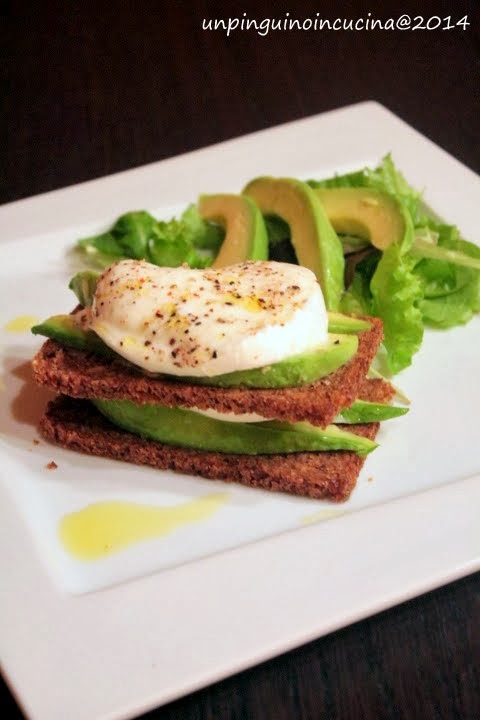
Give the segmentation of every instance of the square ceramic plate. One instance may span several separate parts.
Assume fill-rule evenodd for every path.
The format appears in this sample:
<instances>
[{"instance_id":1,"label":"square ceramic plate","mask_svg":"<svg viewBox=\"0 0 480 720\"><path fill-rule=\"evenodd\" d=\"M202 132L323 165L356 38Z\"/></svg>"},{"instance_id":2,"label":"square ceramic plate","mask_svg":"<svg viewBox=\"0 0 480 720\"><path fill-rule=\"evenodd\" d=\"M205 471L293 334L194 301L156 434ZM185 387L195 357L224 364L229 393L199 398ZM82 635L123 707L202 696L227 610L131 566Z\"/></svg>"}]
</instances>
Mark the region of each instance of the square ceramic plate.
<instances>
[{"instance_id":1,"label":"square ceramic plate","mask_svg":"<svg viewBox=\"0 0 480 720\"><path fill-rule=\"evenodd\" d=\"M123 211L142 207L167 217L203 192L236 191L257 174L317 177L377 163L389 150L412 184L425 188L425 202L440 215L457 224L466 237L479 243L476 209L480 203L480 178L376 103L364 103L224 143L152 165L1 207L2 265L0 270L2 390L0 409L0 549L2 578L0 615L2 668L29 717L36 719L128 718L480 567L478 422L475 413L479 395L480 321L446 332L429 332L412 368L401 374L401 387L414 400L410 414L382 428L380 448L369 458L351 500L340 508L320 502L291 498L80 456L32 440L45 397L29 383L28 361L40 342L21 331L30 319L68 310L72 301L65 284L74 267L67 251L76 238L105 227ZM181 529L97 562L77 561L59 543L58 524L64 514L97 500L123 499L168 507L220 491L227 501L209 522ZM59 466L54 473L44 467L52 458Z\"/></svg>"}]
</instances>

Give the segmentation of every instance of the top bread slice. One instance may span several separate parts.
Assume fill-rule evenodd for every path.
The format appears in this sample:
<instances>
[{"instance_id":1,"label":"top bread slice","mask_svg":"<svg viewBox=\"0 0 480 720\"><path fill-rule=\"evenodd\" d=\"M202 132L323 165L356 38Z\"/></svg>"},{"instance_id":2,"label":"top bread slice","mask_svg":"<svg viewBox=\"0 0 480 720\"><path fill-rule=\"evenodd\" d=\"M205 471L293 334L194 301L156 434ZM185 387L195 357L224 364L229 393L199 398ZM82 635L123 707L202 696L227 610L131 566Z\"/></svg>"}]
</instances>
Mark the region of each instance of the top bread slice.
<instances>
[{"instance_id":1,"label":"top bread slice","mask_svg":"<svg viewBox=\"0 0 480 720\"><path fill-rule=\"evenodd\" d=\"M137 404L158 403L166 406L205 409L235 413L256 413L270 419L277 419L290 422L307 421L322 427L328 425L343 408L348 407L361 395L362 384L383 337L382 324L378 318L366 318L371 325L370 329L360 333L357 353L347 364L317 382L297 387L273 389L227 388L190 384L160 377L148 376L120 359L106 359L84 351L66 347L53 340L47 340L33 360L33 369L36 382L57 392L74 398L93 399L116 399L129 400ZM378 400L390 399L392 394L390 384L379 381L377 385Z\"/></svg>"}]
</instances>

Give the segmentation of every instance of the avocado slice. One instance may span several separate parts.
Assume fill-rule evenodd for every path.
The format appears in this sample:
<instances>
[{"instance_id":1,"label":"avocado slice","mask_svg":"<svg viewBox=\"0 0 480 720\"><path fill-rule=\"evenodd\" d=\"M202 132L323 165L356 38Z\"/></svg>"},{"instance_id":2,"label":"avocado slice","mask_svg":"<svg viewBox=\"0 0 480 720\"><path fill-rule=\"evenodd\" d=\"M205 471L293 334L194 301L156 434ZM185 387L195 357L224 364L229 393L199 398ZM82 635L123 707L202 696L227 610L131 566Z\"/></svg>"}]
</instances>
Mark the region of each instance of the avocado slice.
<instances>
[{"instance_id":1,"label":"avocado slice","mask_svg":"<svg viewBox=\"0 0 480 720\"><path fill-rule=\"evenodd\" d=\"M295 179L285 178L259 177L253 180L244 188L243 193L255 200L264 215L277 215L290 226L291 241L299 263L313 271L318 279L324 295L327 310L337 310L343 290L344 257L341 243L328 219L316 192L305 183Z\"/></svg>"},{"instance_id":2,"label":"avocado slice","mask_svg":"<svg viewBox=\"0 0 480 720\"><path fill-rule=\"evenodd\" d=\"M247 197L241 195L227 194L216 194L214 195L202 195L199 200L198 209L202 218L225 226L225 236L219 252L213 263L212 267L222 267L248 260L268 260L268 237L262 214L254 201Z\"/></svg>"},{"instance_id":3,"label":"avocado slice","mask_svg":"<svg viewBox=\"0 0 480 720\"><path fill-rule=\"evenodd\" d=\"M43 322L32 327L31 332L36 335L41 335L55 340L59 343L63 345L88 352L92 352L107 358L113 358L117 355L110 347L106 345L96 333L90 330L86 330L81 327L76 320L74 315L57 315L49 318Z\"/></svg>"},{"instance_id":4,"label":"avocado slice","mask_svg":"<svg viewBox=\"0 0 480 720\"><path fill-rule=\"evenodd\" d=\"M165 375L165 377L178 381L220 387L278 388L295 386L313 382L329 374L348 362L358 350L358 339L356 335L329 334L326 344L315 349L291 357L277 363L255 369L238 371L211 377L198 377ZM57 315L32 328L32 333L52 338L61 344L101 355L108 358L119 357L93 331L81 329L73 315Z\"/></svg>"},{"instance_id":5,"label":"avocado slice","mask_svg":"<svg viewBox=\"0 0 480 720\"><path fill-rule=\"evenodd\" d=\"M78 272L71 280L68 287L74 292L79 302L83 307L89 307L92 303L96 288L97 282L100 276L100 273L90 270Z\"/></svg>"},{"instance_id":6,"label":"avocado slice","mask_svg":"<svg viewBox=\"0 0 480 720\"><path fill-rule=\"evenodd\" d=\"M371 440L340 429L332 425L322 429L302 421L294 424L275 421L269 421L254 423L231 422L214 419L193 411L181 408L171 408L155 404L138 405L126 400L94 400L92 404L113 423L131 432L163 443L208 451L235 453L253 455L316 451L350 450L362 455L367 454L378 445Z\"/></svg>"},{"instance_id":7,"label":"avocado slice","mask_svg":"<svg viewBox=\"0 0 480 720\"><path fill-rule=\"evenodd\" d=\"M408 412L408 408L391 405L383 403L376 403L363 400L356 400L350 407L344 408L340 414L334 419L336 423L354 424L359 423L379 422L401 416Z\"/></svg>"},{"instance_id":8,"label":"avocado slice","mask_svg":"<svg viewBox=\"0 0 480 720\"><path fill-rule=\"evenodd\" d=\"M356 317L334 312L328 312L328 333L354 333L361 332L371 329L371 324L367 321Z\"/></svg>"},{"instance_id":9,"label":"avocado slice","mask_svg":"<svg viewBox=\"0 0 480 720\"><path fill-rule=\"evenodd\" d=\"M358 347L358 339L355 335L329 334L326 344L300 354L295 355L273 364L254 369L243 370L210 377L176 377L179 381L188 383L221 387L279 388L292 387L312 383L328 375L345 364L356 354Z\"/></svg>"},{"instance_id":10,"label":"avocado slice","mask_svg":"<svg viewBox=\"0 0 480 720\"><path fill-rule=\"evenodd\" d=\"M370 243L378 249L384 251L391 243L401 243L405 236L407 230L411 229L411 221L408 215L395 198L387 193L368 188L318 188L314 190L323 207L328 218L335 230L339 233L358 237Z\"/></svg>"}]
</instances>

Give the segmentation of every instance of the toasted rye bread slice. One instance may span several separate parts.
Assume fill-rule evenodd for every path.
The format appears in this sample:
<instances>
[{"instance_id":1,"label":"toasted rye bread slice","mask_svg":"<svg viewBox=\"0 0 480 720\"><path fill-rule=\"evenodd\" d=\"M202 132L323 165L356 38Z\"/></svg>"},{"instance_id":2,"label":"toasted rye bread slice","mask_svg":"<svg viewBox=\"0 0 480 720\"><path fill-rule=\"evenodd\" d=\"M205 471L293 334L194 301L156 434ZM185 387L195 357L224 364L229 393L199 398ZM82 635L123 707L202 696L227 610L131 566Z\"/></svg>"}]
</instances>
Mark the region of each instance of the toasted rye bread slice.
<instances>
[{"instance_id":1,"label":"toasted rye bread slice","mask_svg":"<svg viewBox=\"0 0 480 720\"><path fill-rule=\"evenodd\" d=\"M195 407L201 409L213 409L220 412L247 413L256 413L268 418L293 422L304 420L320 426L327 426L342 408L350 406L359 395L359 390L383 336L381 320L368 317L372 328L359 335L359 349L351 361L326 377L312 384L290 388L274 389L220 388L190 384L159 378L149 377L117 360L107 360L86 352L64 347L52 340L46 341L33 360L34 377L37 383L48 387L61 394L76 398L127 399L139 404L158 403L172 407Z\"/></svg>"},{"instance_id":2,"label":"toasted rye bread slice","mask_svg":"<svg viewBox=\"0 0 480 720\"><path fill-rule=\"evenodd\" d=\"M328 498L337 502L346 500L354 487L365 458L348 451L325 452L307 452L273 455L242 455L200 451L172 446L145 439L116 427L100 414L90 402L59 396L49 404L40 425L41 432L48 440L72 450L119 460L215 479L276 491L315 498ZM350 431L374 439L379 427L378 423L348 426Z\"/></svg>"},{"instance_id":3,"label":"toasted rye bread slice","mask_svg":"<svg viewBox=\"0 0 480 720\"><path fill-rule=\"evenodd\" d=\"M374 403L388 403L392 401L396 393L394 386L388 381L378 378L370 378L364 377L361 382L358 389L358 399L360 399Z\"/></svg>"}]
</instances>

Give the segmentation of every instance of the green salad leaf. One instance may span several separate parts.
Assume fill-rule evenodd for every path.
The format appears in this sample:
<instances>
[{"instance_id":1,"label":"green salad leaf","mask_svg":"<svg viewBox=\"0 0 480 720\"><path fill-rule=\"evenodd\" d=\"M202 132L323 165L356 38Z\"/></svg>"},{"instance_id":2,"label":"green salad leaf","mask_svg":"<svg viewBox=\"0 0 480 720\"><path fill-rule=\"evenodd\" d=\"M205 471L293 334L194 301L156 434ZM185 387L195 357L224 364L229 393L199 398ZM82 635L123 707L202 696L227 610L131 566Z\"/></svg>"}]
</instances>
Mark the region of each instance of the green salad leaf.
<instances>
[{"instance_id":1,"label":"green salad leaf","mask_svg":"<svg viewBox=\"0 0 480 720\"><path fill-rule=\"evenodd\" d=\"M108 232L79 240L77 244L78 249L98 267L104 267L123 258L143 259L158 265L173 267L186 263L192 267L205 267L211 264L223 240L224 232L221 227L201 218L195 205L189 205L179 219L174 218L168 221L158 220L146 211L132 211L121 216Z\"/></svg>"},{"instance_id":2,"label":"green salad leaf","mask_svg":"<svg viewBox=\"0 0 480 720\"><path fill-rule=\"evenodd\" d=\"M212 251L214 258L219 250L225 235L224 229L218 225L212 222L204 220L200 215L195 204L191 204L186 208L181 217L182 231L186 237L197 250L207 250Z\"/></svg>"},{"instance_id":3,"label":"green salad leaf","mask_svg":"<svg viewBox=\"0 0 480 720\"><path fill-rule=\"evenodd\" d=\"M381 254L379 251L373 250L355 265L352 281L341 300L341 311L347 314L373 315L373 298L370 286L371 281L377 267Z\"/></svg>"},{"instance_id":4,"label":"green salad leaf","mask_svg":"<svg viewBox=\"0 0 480 720\"><path fill-rule=\"evenodd\" d=\"M120 216L109 231L99 235L81 239L76 246L83 252L97 265L101 267L106 266L124 257L138 259L147 258L147 242L155 234L156 222L155 218L146 211L133 211Z\"/></svg>"},{"instance_id":5,"label":"green salad leaf","mask_svg":"<svg viewBox=\"0 0 480 720\"><path fill-rule=\"evenodd\" d=\"M454 226L436 223L432 221L427 228L438 236L437 243L431 247L438 252L438 257L447 256L449 252L460 253L465 260L459 265L434 257L426 257L418 262L414 271L422 286L423 296L418 304L425 324L439 328L445 328L468 322L476 312L480 312L480 272L473 267L468 267L468 260L480 262L480 247L461 239L458 229Z\"/></svg>"},{"instance_id":6,"label":"green salad leaf","mask_svg":"<svg viewBox=\"0 0 480 720\"><path fill-rule=\"evenodd\" d=\"M395 374L411 364L412 357L420 348L424 330L421 312L417 305L422 296L421 283L413 272L416 262L410 253L403 254L399 247L393 244L384 251L370 282L370 288L373 300L373 314L382 318L384 326L384 345L387 352L387 367L391 373Z\"/></svg>"},{"instance_id":7,"label":"green salad leaf","mask_svg":"<svg viewBox=\"0 0 480 720\"><path fill-rule=\"evenodd\" d=\"M290 229L288 223L287 223L279 217L275 215L267 215L263 217L266 227L268 240L270 248L274 248L278 244L290 239Z\"/></svg>"},{"instance_id":8,"label":"green salad leaf","mask_svg":"<svg viewBox=\"0 0 480 720\"><path fill-rule=\"evenodd\" d=\"M294 264L299 264L290 238L290 229L288 224L278 216L274 215L265 215L264 220L267 233L268 243L269 247L268 252L269 260Z\"/></svg>"}]
</instances>

